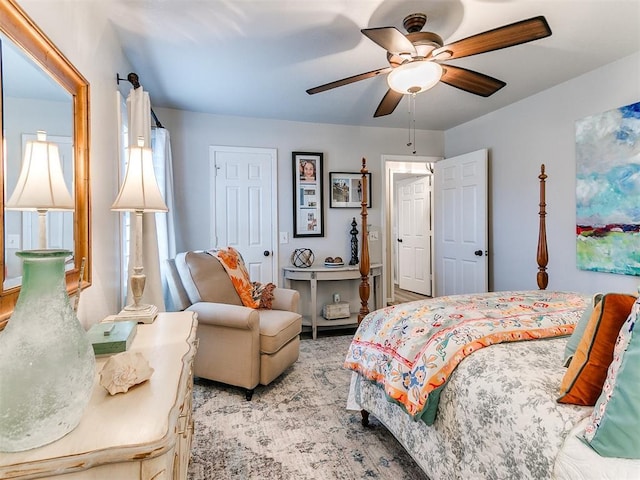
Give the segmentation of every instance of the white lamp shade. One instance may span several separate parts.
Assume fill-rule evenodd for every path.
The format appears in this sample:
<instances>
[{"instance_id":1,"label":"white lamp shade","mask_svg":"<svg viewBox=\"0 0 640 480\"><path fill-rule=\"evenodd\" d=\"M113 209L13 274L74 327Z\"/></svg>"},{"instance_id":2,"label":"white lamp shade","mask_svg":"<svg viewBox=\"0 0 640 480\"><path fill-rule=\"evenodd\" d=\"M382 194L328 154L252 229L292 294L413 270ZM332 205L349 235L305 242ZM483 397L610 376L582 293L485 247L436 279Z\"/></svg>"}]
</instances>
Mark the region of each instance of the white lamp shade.
<instances>
[{"instance_id":1,"label":"white lamp shade","mask_svg":"<svg viewBox=\"0 0 640 480\"><path fill-rule=\"evenodd\" d=\"M38 131L36 140L26 142L24 158L16 187L4 208L15 210L74 210L74 201L66 185L61 167L58 146L54 143L46 142L46 132Z\"/></svg>"},{"instance_id":2,"label":"white lamp shade","mask_svg":"<svg viewBox=\"0 0 640 480\"><path fill-rule=\"evenodd\" d=\"M168 209L163 199L159 189L153 167L152 152L150 148L139 146L128 148L129 158L124 180L117 197L111 208L114 211L166 212Z\"/></svg>"},{"instance_id":3,"label":"white lamp shade","mask_svg":"<svg viewBox=\"0 0 640 480\"><path fill-rule=\"evenodd\" d=\"M442 75L442 69L441 65L432 61L421 60L403 64L395 68L388 74L387 79L388 84L391 89L399 93L406 94L413 94L422 92L431 88L439 82Z\"/></svg>"}]
</instances>

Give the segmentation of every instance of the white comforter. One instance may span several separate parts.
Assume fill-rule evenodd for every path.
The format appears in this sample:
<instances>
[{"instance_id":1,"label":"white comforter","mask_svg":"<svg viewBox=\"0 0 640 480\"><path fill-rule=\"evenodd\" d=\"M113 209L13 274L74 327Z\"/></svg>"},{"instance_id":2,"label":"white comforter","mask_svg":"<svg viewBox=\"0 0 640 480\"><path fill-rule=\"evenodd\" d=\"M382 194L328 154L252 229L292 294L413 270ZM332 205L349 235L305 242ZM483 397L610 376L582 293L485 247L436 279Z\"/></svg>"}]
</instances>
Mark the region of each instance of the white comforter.
<instances>
[{"instance_id":1,"label":"white comforter","mask_svg":"<svg viewBox=\"0 0 640 480\"><path fill-rule=\"evenodd\" d=\"M603 459L574 436L582 432L578 426L589 415L592 408L557 403L558 388L565 371L562 360L566 337L560 338L495 345L478 351L460 363L442 392L438 413L433 427L411 419L400 407L388 401L379 387L354 374L347 408L357 410L363 408L380 420L397 438L432 480L471 479L603 479L640 479L640 461ZM602 472L609 472L606 478Z\"/></svg>"}]
</instances>

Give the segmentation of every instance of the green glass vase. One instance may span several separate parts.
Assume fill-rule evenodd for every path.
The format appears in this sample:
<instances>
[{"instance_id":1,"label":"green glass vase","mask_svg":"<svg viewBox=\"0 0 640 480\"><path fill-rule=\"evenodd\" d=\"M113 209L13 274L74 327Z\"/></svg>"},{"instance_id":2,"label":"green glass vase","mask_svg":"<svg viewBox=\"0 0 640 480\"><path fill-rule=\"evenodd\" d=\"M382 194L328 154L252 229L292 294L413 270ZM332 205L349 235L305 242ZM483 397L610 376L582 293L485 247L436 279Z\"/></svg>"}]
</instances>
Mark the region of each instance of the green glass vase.
<instances>
[{"instance_id":1,"label":"green glass vase","mask_svg":"<svg viewBox=\"0 0 640 480\"><path fill-rule=\"evenodd\" d=\"M13 313L6 327L0 334L0 451L13 452L31 449L53 442L74 429L78 424L91 397L95 375L95 357L91 343L71 306L66 290L64 260L72 254L65 250L33 250L16 252L23 262L22 287Z\"/></svg>"}]
</instances>

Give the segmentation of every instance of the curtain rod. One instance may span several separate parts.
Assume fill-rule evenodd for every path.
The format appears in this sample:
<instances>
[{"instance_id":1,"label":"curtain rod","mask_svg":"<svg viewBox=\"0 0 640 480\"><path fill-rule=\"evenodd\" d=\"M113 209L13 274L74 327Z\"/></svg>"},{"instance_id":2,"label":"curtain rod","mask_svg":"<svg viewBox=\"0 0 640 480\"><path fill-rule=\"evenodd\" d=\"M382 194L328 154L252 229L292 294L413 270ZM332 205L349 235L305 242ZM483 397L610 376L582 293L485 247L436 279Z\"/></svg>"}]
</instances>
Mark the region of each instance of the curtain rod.
<instances>
[{"instance_id":1,"label":"curtain rod","mask_svg":"<svg viewBox=\"0 0 640 480\"><path fill-rule=\"evenodd\" d=\"M126 80L130 82L134 89L140 88L139 78L136 73L132 72L128 74L126 79L119 76L119 73L117 73L117 84L119 85L121 80L122 81ZM151 107L151 114L155 122L155 126L158 128L164 128L155 113Z\"/></svg>"}]
</instances>

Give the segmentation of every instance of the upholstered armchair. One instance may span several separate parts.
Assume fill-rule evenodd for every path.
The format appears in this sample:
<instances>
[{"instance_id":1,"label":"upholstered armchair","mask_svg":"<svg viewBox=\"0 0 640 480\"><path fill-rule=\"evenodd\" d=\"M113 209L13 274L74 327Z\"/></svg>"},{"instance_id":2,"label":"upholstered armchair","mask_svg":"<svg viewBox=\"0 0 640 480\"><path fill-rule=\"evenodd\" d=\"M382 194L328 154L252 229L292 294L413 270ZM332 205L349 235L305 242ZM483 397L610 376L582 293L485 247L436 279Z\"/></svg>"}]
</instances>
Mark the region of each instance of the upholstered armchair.
<instances>
[{"instance_id":1,"label":"upholstered armchair","mask_svg":"<svg viewBox=\"0 0 640 480\"><path fill-rule=\"evenodd\" d=\"M302 323L298 312L299 292L278 287L273 290L272 309L256 309L244 306L227 273L218 258L206 252L189 251L178 254L175 259L168 261L168 281L175 309L197 312L199 346L195 360L193 375L246 389L246 399L250 400L257 384L267 385L297 361L299 354L299 339Z\"/></svg>"}]
</instances>

